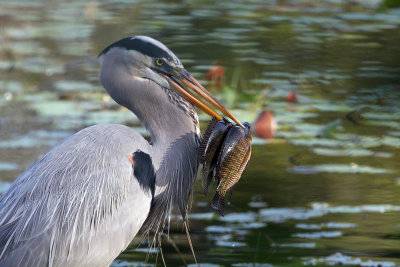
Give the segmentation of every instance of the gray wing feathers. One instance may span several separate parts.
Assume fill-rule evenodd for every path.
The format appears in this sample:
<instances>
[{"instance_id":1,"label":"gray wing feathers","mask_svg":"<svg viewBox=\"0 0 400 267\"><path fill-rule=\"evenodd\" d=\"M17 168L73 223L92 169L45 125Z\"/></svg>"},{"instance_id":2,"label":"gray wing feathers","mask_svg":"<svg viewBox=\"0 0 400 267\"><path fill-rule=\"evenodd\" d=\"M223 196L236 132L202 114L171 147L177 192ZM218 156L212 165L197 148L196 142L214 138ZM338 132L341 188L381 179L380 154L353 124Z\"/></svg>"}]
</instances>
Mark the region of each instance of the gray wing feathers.
<instances>
[{"instance_id":1,"label":"gray wing feathers","mask_svg":"<svg viewBox=\"0 0 400 267\"><path fill-rule=\"evenodd\" d=\"M150 209L151 192L143 193L133 176L132 167L125 155L140 149L148 153L150 149L148 143L136 132L122 125L98 125L84 129L53 149L23 173L0 199L0 266L45 266L49 265L80 266L98 266L111 264L112 259L91 255L105 251L95 251L98 242L111 242L104 237L111 232L115 237L114 251L107 254L116 253L115 257L126 247L139 229L147 214L142 218L124 214L126 221L120 221L119 216L130 211L141 200L142 209ZM121 224L120 228L116 230L110 224ZM104 260L101 264L97 259Z\"/></svg>"}]
</instances>

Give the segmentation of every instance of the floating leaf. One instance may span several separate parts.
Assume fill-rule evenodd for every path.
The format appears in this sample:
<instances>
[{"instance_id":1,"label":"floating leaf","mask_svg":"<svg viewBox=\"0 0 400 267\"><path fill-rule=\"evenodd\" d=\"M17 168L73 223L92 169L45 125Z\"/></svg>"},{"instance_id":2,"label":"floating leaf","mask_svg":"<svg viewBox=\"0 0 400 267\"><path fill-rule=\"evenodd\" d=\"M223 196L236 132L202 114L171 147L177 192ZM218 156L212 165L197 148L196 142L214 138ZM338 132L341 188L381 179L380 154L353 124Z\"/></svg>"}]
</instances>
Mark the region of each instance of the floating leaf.
<instances>
[{"instance_id":1,"label":"floating leaf","mask_svg":"<svg viewBox=\"0 0 400 267\"><path fill-rule=\"evenodd\" d=\"M338 237L342 235L342 232L338 231L323 231L325 232L320 232L302 233L297 233L292 235L293 237L309 239L313 239L328 238L334 238Z\"/></svg>"},{"instance_id":2,"label":"floating leaf","mask_svg":"<svg viewBox=\"0 0 400 267\"><path fill-rule=\"evenodd\" d=\"M188 215L189 219L202 220L211 220L215 217L215 213L213 212L209 212L207 213L192 213Z\"/></svg>"},{"instance_id":3,"label":"floating leaf","mask_svg":"<svg viewBox=\"0 0 400 267\"><path fill-rule=\"evenodd\" d=\"M207 226L205 230L205 231L215 233L229 233L233 231L233 228L231 227L217 226L213 226L213 225L211 226Z\"/></svg>"},{"instance_id":4,"label":"floating leaf","mask_svg":"<svg viewBox=\"0 0 400 267\"><path fill-rule=\"evenodd\" d=\"M307 223L296 224L296 228L303 229L313 230L317 230L326 228L331 229L339 229L352 228L356 227L356 224L352 223L343 223L331 222L327 222L329 223L313 224L305 224Z\"/></svg>"},{"instance_id":5,"label":"floating leaf","mask_svg":"<svg viewBox=\"0 0 400 267\"><path fill-rule=\"evenodd\" d=\"M138 248L134 249L135 252L150 253L159 253L159 249L157 248L150 247L148 248Z\"/></svg>"},{"instance_id":6,"label":"floating leaf","mask_svg":"<svg viewBox=\"0 0 400 267\"><path fill-rule=\"evenodd\" d=\"M256 219L255 218L256 213L250 212L246 212L248 213L230 213L220 217L219 220L226 222L230 222L231 223L235 222L236 223L252 222Z\"/></svg>"},{"instance_id":7,"label":"floating leaf","mask_svg":"<svg viewBox=\"0 0 400 267\"><path fill-rule=\"evenodd\" d=\"M14 171L19 170L20 166L18 164L7 162L0 162L0 171Z\"/></svg>"},{"instance_id":8,"label":"floating leaf","mask_svg":"<svg viewBox=\"0 0 400 267\"><path fill-rule=\"evenodd\" d=\"M354 164L321 164L323 165L307 166L302 166L298 165L288 169L289 172L292 172L304 174L313 174L322 172L333 173L357 173L380 174L389 173L392 171L379 168L369 167L371 166L365 166Z\"/></svg>"},{"instance_id":9,"label":"floating leaf","mask_svg":"<svg viewBox=\"0 0 400 267\"><path fill-rule=\"evenodd\" d=\"M239 247L243 247L247 246L247 244L243 242L233 241L227 241L221 240L217 240L216 245L217 246L228 247L232 248Z\"/></svg>"},{"instance_id":10,"label":"floating leaf","mask_svg":"<svg viewBox=\"0 0 400 267\"><path fill-rule=\"evenodd\" d=\"M286 207L282 208L267 208L259 210L259 216L262 222L266 222L281 223L285 222L289 220L306 220L317 217L321 217L327 214L331 213L335 214L340 213L375 213L396 212L400 212L400 206L396 206L388 204L372 205L350 206L330 206L326 203L313 203L311 208L298 207L290 208ZM334 228L335 224L331 224L332 228ZM327 227L328 223L323 225Z\"/></svg>"},{"instance_id":11,"label":"floating leaf","mask_svg":"<svg viewBox=\"0 0 400 267\"><path fill-rule=\"evenodd\" d=\"M357 148L342 149L320 148L313 148L312 147L311 152L316 154L319 155L329 156L340 157L346 156L347 157L361 157L368 156L385 157L385 158L394 156L393 155L393 153L385 152L377 152L365 149Z\"/></svg>"},{"instance_id":12,"label":"floating leaf","mask_svg":"<svg viewBox=\"0 0 400 267\"><path fill-rule=\"evenodd\" d=\"M298 248L314 248L316 247L316 243L285 243L281 244L278 244L274 246L281 247Z\"/></svg>"},{"instance_id":13,"label":"floating leaf","mask_svg":"<svg viewBox=\"0 0 400 267\"><path fill-rule=\"evenodd\" d=\"M274 265L266 263L263 263L254 262L250 263L234 263L230 266L235 267L274 267Z\"/></svg>"},{"instance_id":14,"label":"floating leaf","mask_svg":"<svg viewBox=\"0 0 400 267\"><path fill-rule=\"evenodd\" d=\"M96 87L91 84L87 82L80 81L62 80L55 82L55 86L57 90L66 91L81 91L79 92L88 91L92 91L98 88L96 88Z\"/></svg>"},{"instance_id":15,"label":"floating leaf","mask_svg":"<svg viewBox=\"0 0 400 267\"><path fill-rule=\"evenodd\" d=\"M342 253L336 253L334 254L324 258L323 257L317 258L304 258L305 261L302 263L305 265L310 265L314 266L320 263L324 263L330 266L333 265L352 265L370 267L374 267L378 266L385 267L394 267L397 265L393 262L385 261L374 261L370 260L364 261L359 258L355 258L341 254Z\"/></svg>"}]
</instances>

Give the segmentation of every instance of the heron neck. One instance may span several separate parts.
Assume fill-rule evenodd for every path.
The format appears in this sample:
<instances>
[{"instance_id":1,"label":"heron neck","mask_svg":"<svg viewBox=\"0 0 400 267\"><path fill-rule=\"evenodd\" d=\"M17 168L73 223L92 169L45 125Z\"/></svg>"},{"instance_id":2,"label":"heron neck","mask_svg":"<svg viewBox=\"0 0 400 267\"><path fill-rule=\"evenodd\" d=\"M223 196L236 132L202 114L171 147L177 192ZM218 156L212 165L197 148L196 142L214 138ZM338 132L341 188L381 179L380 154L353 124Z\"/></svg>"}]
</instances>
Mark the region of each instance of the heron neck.
<instances>
[{"instance_id":1,"label":"heron neck","mask_svg":"<svg viewBox=\"0 0 400 267\"><path fill-rule=\"evenodd\" d=\"M196 178L198 167L198 149L200 141L200 134L197 114L193 106L174 93L165 88L154 88L154 83L151 82L147 83L142 83L140 87L125 91L126 97L117 101L132 111L138 118L151 135L152 155L152 159L153 165L156 171L155 197L152 203L153 207L147 220L146 229L158 229L163 223L165 217L173 208L177 208L184 217L186 213L188 201L193 184Z\"/></svg>"},{"instance_id":2,"label":"heron neck","mask_svg":"<svg viewBox=\"0 0 400 267\"><path fill-rule=\"evenodd\" d=\"M197 114L193 106L176 94L168 89L162 87L150 80L133 76L122 67L112 67L116 64L108 64L107 60L102 66L101 75L101 81L104 87L110 95L116 102L132 111L142 123L151 136L151 144L156 147L162 148L167 147L175 140L188 133L200 133Z\"/></svg>"},{"instance_id":3,"label":"heron neck","mask_svg":"<svg viewBox=\"0 0 400 267\"><path fill-rule=\"evenodd\" d=\"M158 88L159 92L151 98L141 98L140 105L137 103L133 103L127 106L138 118L149 133L151 137L151 144L161 157L163 156L163 152L167 150L175 141L186 135L198 135L200 134L197 114L193 106L171 91L165 88Z\"/></svg>"},{"instance_id":4,"label":"heron neck","mask_svg":"<svg viewBox=\"0 0 400 267\"><path fill-rule=\"evenodd\" d=\"M200 140L200 134L197 114L192 105L173 92L148 79L142 78L141 66L132 66L130 61L124 59L130 55L115 49L104 55L100 76L101 83L110 95L116 102L132 111L151 135L152 155L153 164L156 170L156 190L153 202L154 207L148 218L150 227L160 225L169 211L173 206L178 207L183 215L186 211L188 198L197 173L198 165L197 152Z\"/></svg>"},{"instance_id":5,"label":"heron neck","mask_svg":"<svg viewBox=\"0 0 400 267\"><path fill-rule=\"evenodd\" d=\"M155 198L153 199L151 212L145 223L145 229L161 229L165 216L170 213L172 209L177 208L183 217L186 218L189 196L198 171L198 149L200 141L200 135L198 123L197 114L192 106L178 96L167 89L163 89L165 99L156 103L148 103L147 109L143 108L139 110L136 105L130 107L151 134L152 156L153 164L156 170Z\"/></svg>"}]
</instances>

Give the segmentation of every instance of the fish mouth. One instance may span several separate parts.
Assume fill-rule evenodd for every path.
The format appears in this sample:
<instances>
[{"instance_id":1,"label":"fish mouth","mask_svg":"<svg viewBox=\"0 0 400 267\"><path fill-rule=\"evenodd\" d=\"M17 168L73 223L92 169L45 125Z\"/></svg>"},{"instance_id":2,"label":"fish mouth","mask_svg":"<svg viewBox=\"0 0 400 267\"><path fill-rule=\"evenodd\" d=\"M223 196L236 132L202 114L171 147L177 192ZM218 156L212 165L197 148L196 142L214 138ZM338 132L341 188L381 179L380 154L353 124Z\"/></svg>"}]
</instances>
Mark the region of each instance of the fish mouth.
<instances>
[{"instance_id":1,"label":"fish mouth","mask_svg":"<svg viewBox=\"0 0 400 267\"><path fill-rule=\"evenodd\" d=\"M197 107L209 115L215 117L219 120L221 120L224 118L215 111L218 110L231 119L239 125L244 128L244 127L230 111L226 108L209 92L185 69L183 68L178 70L173 70L174 74L168 73L160 73L172 86L176 93L177 93L193 105Z\"/></svg>"}]
</instances>

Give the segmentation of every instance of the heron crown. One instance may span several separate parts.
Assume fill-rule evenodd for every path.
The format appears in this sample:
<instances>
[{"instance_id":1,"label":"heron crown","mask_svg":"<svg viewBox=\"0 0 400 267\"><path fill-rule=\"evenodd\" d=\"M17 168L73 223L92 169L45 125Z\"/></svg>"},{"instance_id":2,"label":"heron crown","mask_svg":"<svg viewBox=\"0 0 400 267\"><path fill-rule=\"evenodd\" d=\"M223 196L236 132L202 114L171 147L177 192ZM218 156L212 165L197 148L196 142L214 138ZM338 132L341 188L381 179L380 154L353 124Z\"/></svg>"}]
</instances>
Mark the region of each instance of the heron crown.
<instances>
[{"instance_id":1,"label":"heron crown","mask_svg":"<svg viewBox=\"0 0 400 267\"><path fill-rule=\"evenodd\" d=\"M124 48L128 50L134 50L153 58L157 58L164 59L169 62L173 63L177 66L182 66L182 64L175 54L171 51L162 43L150 37L144 36L135 36L131 37L128 37L115 42L105 48L99 55L100 56L104 55L110 50L117 47L120 48Z\"/></svg>"}]
</instances>

